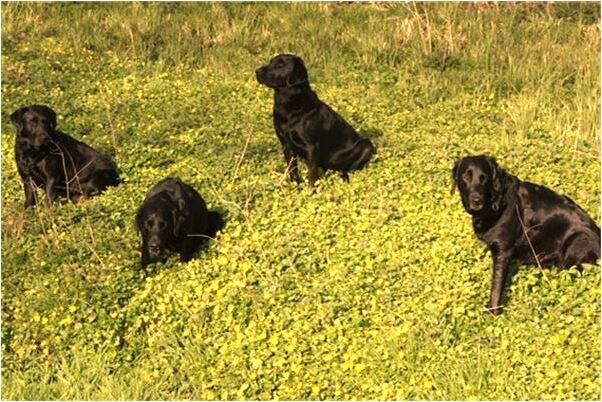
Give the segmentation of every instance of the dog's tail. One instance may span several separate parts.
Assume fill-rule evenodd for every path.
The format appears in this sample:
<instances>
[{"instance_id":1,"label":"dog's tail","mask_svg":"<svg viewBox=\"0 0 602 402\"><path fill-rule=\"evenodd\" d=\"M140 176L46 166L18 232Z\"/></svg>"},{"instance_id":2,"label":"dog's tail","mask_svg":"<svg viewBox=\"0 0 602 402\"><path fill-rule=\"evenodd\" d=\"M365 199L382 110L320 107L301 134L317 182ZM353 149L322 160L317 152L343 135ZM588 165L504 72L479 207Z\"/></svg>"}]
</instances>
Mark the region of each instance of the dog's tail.
<instances>
[{"instance_id":1,"label":"dog's tail","mask_svg":"<svg viewBox=\"0 0 602 402\"><path fill-rule=\"evenodd\" d=\"M371 158L376 152L376 148L368 138L362 138L357 144L354 149L354 151L356 154L353 159L353 163L350 170L359 170L363 168L367 164Z\"/></svg>"},{"instance_id":2,"label":"dog's tail","mask_svg":"<svg viewBox=\"0 0 602 402\"><path fill-rule=\"evenodd\" d=\"M116 170L112 170L106 169L108 170L104 170L98 174L102 180L106 185L107 186L117 186L122 183L122 178L121 178Z\"/></svg>"},{"instance_id":3,"label":"dog's tail","mask_svg":"<svg viewBox=\"0 0 602 402\"><path fill-rule=\"evenodd\" d=\"M216 233L223 228L225 224L224 220L222 216L219 212L215 211L208 211L208 231L207 236L211 237L215 237Z\"/></svg>"}]
</instances>

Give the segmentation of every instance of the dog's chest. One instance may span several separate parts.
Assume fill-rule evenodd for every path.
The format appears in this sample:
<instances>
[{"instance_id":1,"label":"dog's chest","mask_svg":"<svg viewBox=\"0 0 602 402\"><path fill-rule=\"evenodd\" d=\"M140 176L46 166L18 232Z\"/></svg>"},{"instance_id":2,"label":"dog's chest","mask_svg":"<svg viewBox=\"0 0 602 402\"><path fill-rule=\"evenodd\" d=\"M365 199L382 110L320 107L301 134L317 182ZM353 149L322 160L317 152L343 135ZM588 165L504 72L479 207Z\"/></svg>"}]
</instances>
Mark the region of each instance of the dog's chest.
<instances>
[{"instance_id":1,"label":"dog's chest","mask_svg":"<svg viewBox=\"0 0 602 402\"><path fill-rule=\"evenodd\" d=\"M298 119L291 118L275 112L274 115L274 124L276 132L280 139L295 151L297 154L304 155L306 151L307 145L304 139L305 135L302 124Z\"/></svg>"},{"instance_id":2,"label":"dog's chest","mask_svg":"<svg viewBox=\"0 0 602 402\"><path fill-rule=\"evenodd\" d=\"M15 149L15 158L19 168L25 173L30 174L34 174L40 170L40 164L43 160L49 156L49 151L44 149L39 150L37 149L24 149L17 146Z\"/></svg>"},{"instance_id":3,"label":"dog's chest","mask_svg":"<svg viewBox=\"0 0 602 402\"><path fill-rule=\"evenodd\" d=\"M273 117L275 128L284 131L289 131L295 126L299 124L300 118L294 114L283 111L277 108L274 108L273 113Z\"/></svg>"},{"instance_id":4,"label":"dog's chest","mask_svg":"<svg viewBox=\"0 0 602 402\"><path fill-rule=\"evenodd\" d=\"M58 149L54 149L54 147L46 147L23 149L15 146L15 158L19 169L24 176L32 178L37 184L43 184L48 176L63 178L66 169L68 171L68 164L62 162L62 157L63 153Z\"/></svg>"}]
</instances>

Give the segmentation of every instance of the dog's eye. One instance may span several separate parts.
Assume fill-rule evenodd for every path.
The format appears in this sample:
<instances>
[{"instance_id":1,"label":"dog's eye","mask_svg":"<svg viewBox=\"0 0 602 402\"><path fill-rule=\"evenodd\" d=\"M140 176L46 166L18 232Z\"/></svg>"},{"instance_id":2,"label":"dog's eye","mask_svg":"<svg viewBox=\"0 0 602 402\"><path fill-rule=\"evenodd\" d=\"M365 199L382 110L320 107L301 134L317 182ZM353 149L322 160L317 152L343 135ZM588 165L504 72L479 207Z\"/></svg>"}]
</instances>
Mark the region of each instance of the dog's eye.
<instances>
[{"instance_id":1,"label":"dog's eye","mask_svg":"<svg viewBox=\"0 0 602 402\"><path fill-rule=\"evenodd\" d=\"M487 179L488 178L484 175L483 174L479 175L479 182L481 183L485 183Z\"/></svg>"},{"instance_id":2,"label":"dog's eye","mask_svg":"<svg viewBox=\"0 0 602 402\"><path fill-rule=\"evenodd\" d=\"M164 221L159 221L157 224L159 228L159 229L163 229L167 226L166 225Z\"/></svg>"}]
</instances>

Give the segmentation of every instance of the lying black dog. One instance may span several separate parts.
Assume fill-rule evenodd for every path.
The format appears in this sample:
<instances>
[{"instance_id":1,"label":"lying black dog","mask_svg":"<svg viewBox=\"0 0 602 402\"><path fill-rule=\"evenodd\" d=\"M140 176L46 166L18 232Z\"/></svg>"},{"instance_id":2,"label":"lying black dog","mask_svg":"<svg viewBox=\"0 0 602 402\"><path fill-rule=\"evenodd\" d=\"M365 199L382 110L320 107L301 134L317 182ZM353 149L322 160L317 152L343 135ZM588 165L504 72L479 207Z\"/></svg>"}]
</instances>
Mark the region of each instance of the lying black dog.
<instances>
[{"instance_id":1,"label":"lying black dog","mask_svg":"<svg viewBox=\"0 0 602 402\"><path fill-rule=\"evenodd\" d=\"M527 262L538 262L542 266L557 266L566 268L583 263L595 263L600 257L600 229L581 207L569 198L558 194L543 186L523 181L501 169L493 158L482 155L466 157L457 161L452 170L453 182L452 193L455 186L459 188L463 206L472 217L474 231L479 239L485 242L492 253L494 264L491 290L488 308L494 314L501 313L503 291L508 271L508 264L511 259Z\"/></svg>"},{"instance_id":2,"label":"lying black dog","mask_svg":"<svg viewBox=\"0 0 602 402\"><path fill-rule=\"evenodd\" d=\"M90 196L103 191L109 186L116 186L119 182L119 177L115 165L108 159L87 145L67 135L56 130L56 113L50 108L43 105L33 105L16 110L11 115L11 120L17 129L17 136L15 144L15 156L19 173L22 179L25 193L25 207L36 205L36 187L41 186L45 187L47 204L52 204L58 195L70 198L73 202L77 202Z\"/></svg>"},{"instance_id":3,"label":"lying black dog","mask_svg":"<svg viewBox=\"0 0 602 402\"><path fill-rule=\"evenodd\" d=\"M222 216L217 212L208 211L205 202L198 192L177 178L168 178L159 182L150 190L141 206L137 212L135 223L142 236L141 257L141 264L143 268L151 262L151 258L158 258L165 262L167 251L178 252L182 262L189 261L203 242L214 235L222 227Z\"/></svg>"},{"instance_id":4,"label":"lying black dog","mask_svg":"<svg viewBox=\"0 0 602 402\"><path fill-rule=\"evenodd\" d=\"M344 180L348 181L348 171L361 169L367 164L375 150L370 140L360 137L357 133L345 120L326 104L320 101L309 85L307 70L301 58L293 55L280 55L273 58L270 63L256 70L257 81L275 90L273 116L276 133L281 143L292 181L301 182L297 166L297 158L301 157L307 161L309 172L307 177L312 188L319 175L319 169L339 171Z\"/></svg>"}]
</instances>

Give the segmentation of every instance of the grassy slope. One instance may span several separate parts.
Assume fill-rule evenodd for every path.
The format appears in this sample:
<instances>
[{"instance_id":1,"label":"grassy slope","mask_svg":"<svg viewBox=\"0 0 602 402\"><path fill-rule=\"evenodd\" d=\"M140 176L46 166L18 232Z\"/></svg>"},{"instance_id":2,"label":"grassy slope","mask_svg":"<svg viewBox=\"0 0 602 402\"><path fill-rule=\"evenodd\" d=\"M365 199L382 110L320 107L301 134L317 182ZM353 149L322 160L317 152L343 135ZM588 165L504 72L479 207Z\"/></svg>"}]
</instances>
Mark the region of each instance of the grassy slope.
<instances>
[{"instance_id":1,"label":"grassy slope","mask_svg":"<svg viewBox=\"0 0 602 402\"><path fill-rule=\"evenodd\" d=\"M547 185L570 196L596 218L600 213L600 87L599 10L596 5L562 4L554 6L474 6L455 4L344 5L332 4L11 4L2 6L2 382L4 399L323 398L468 399L600 399L600 267L544 273L522 265L514 277L505 314L496 318L482 312L489 290L490 256L474 236L457 195L450 195L450 169L455 159L471 152L496 154L501 165L522 178ZM316 92L378 145L378 155L365 171L354 173L349 184L327 174L314 196L287 183L283 175L284 164L271 124L271 92L255 83L253 70L278 52L294 52L304 57ZM126 183L87 203L22 211L23 198L13 157L14 131L7 116L16 108L31 103L48 103L59 112L59 127L115 158ZM145 280L137 270L139 240L133 226L134 212L151 184L169 175L177 175L197 188L211 206L227 213L227 226L217 240L193 262L183 265L173 258Z\"/></svg>"}]
</instances>

